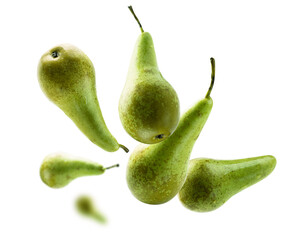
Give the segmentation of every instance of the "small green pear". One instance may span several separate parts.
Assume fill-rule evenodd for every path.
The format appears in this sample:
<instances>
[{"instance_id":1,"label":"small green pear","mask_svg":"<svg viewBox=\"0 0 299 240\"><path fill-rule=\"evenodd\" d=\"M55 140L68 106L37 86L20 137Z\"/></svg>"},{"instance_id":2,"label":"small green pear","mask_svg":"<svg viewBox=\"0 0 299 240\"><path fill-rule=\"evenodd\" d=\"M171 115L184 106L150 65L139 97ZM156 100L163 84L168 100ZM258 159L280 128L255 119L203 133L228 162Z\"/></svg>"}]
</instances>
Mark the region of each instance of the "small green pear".
<instances>
[{"instance_id":1,"label":"small green pear","mask_svg":"<svg viewBox=\"0 0 299 240\"><path fill-rule=\"evenodd\" d=\"M47 185L52 188L61 188L69 184L73 180L79 177L85 176L100 175L104 173L108 169L119 166L118 164L105 168L101 165L95 162L88 161L81 158L75 157L68 154L62 153L55 153L49 155L45 157L40 168L40 176L43 182Z\"/></svg>"},{"instance_id":2,"label":"small green pear","mask_svg":"<svg viewBox=\"0 0 299 240\"><path fill-rule=\"evenodd\" d=\"M235 160L217 160L206 158L200 158L191 160L188 169L187 179L179 193L179 198L183 205L187 208L194 211L203 212L213 211L221 206L230 198L242 190L260 181L270 174L274 169L276 165L276 161L275 157L269 155Z\"/></svg>"},{"instance_id":3,"label":"small green pear","mask_svg":"<svg viewBox=\"0 0 299 240\"><path fill-rule=\"evenodd\" d=\"M96 208L93 201L89 196L85 195L81 195L76 199L75 206L78 212L84 216L89 217L93 219L102 224L105 224L107 221L106 217L97 209Z\"/></svg>"},{"instance_id":4,"label":"small green pear","mask_svg":"<svg viewBox=\"0 0 299 240\"><path fill-rule=\"evenodd\" d=\"M212 72L212 81L206 97L198 102L184 114L181 118L177 128L173 134L161 143L148 145L144 144L140 144L132 153L128 162L126 176L128 186L134 196L139 200L145 203L152 204L161 204L166 202L175 197L183 185L186 178L189 159L193 146L205 124L211 111L213 104L210 94L214 83L215 69L215 63L213 58L211 58Z\"/></svg>"},{"instance_id":5,"label":"small green pear","mask_svg":"<svg viewBox=\"0 0 299 240\"><path fill-rule=\"evenodd\" d=\"M113 152L117 150L121 147L127 152L127 148L119 144L109 131L104 121L98 101L96 92L95 75L94 67L90 59L78 48L69 44L63 44L53 48L45 53L41 58L38 65L38 79L42 90L47 97L63 111L92 142L106 151Z\"/></svg>"},{"instance_id":6,"label":"small green pear","mask_svg":"<svg viewBox=\"0 0 299 240\"><path fill-rule=\"evenodd\" d=\"M156 55L152 38L148 32L144 32L140 23L133 11L131 5L129 8L140 26L142 32L138 38L132 55L126 82L119 101L119 113L120 119L124 128L131 137L140 142L148 144L153 144L163 141L172 134L178 125L180 114L179 100L177 94L173 88L163 77L157 65Z\"/></svg>"}]
</instances>

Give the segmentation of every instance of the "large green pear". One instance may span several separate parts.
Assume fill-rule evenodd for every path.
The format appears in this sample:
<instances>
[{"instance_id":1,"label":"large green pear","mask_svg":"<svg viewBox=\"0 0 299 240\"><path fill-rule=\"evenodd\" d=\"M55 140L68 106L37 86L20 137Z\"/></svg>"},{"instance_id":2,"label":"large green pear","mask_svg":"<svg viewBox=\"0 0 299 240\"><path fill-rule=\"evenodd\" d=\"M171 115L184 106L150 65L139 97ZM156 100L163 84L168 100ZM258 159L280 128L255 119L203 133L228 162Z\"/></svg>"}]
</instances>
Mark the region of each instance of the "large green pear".
<instances>
[{"instance_id":1,"label":"large green pear","mask_svg":"<svg viewBox=\"0 0 299 240\"><path fill-rule=\"evenodd\" d=\"M86 176L99 175L103 174L107 169L118 166L118 164L110 167L105 168L101 165L95 162L93 162L77 157L75 157L65 153L55 153L49 155L45 157L40 168L40 176L43 182L47 185L52 188L61 188L67 185L76 178Z\"/></svg>"},{"instance_id":2,"label":"large green pear","mask_svg":"<svg viewBox=\"0 0 299 240\"><path fill-rule=\"evenodd\" d=\"M242 190L254 184L268 176L274 169L276 165L276 160L273 156L267 155L257 157L234 160L217 160L206 158L200 158L191 160L188 169L187 179L179 193L179 198L183 205L187 208L194 211L203 212L211 211L216 209L223 205L228 199Z\"/></svg>"},{"instance_id":3,"label":"large green pear","mask_svg":"<svg viewBox=\"0 0 299 240\"><path fill-rule=\"evenodd\" d=\"M214 81L215 66L214 59L211 59L212 67L212 79L210 88L205 98L199 101L184 114L181 118L177 128L172 135L162 142L155 144L148 145L144 144L140 144L132 153L128 162L127 169L127 184L133 195L139 200L145 203L152 204L161 204L166 202L173 198L180 190L186 178L187 170L189 159L193 146L199 135L207 120L213 105L213 102L210 95Z\"/></svg>"},{"instance_id":4,"label":"large green pear","mask_svg":"<svg viewBox=\"0 0 299 240\"><path fill-rule=\"evenodd\" d=\"M119 101L119 113L120 119L124 128L131 137L140 142L150 144L161 142L171 135L176 128L179 121L180 115L179 99L174 89L163 77L158 67L153 41L151 36L148 32L144 32L140 24L142 32L138 38L132 55L125 85ZM129 7L134 16L136 17L131 7Z\"/></svg>"},{"instance_id":5,"label":"large green pear","mask_svg":"<svg viewBox=\"0 0 299 240\"><path fill-rule=\"evenodd\" d=\"M62 110L93 143L107 151L112 152L117 151L121 146L125 151L129 151L122 145L120 145L112 135L108 129L103 118L97 97L95 79L95 72L94 67L90 59L81 50L74 46L69 44L62 44L51 49L44 54L41 58L38 65L38 78L41 88L47 97Z\"/></svg>"}]
</instances>

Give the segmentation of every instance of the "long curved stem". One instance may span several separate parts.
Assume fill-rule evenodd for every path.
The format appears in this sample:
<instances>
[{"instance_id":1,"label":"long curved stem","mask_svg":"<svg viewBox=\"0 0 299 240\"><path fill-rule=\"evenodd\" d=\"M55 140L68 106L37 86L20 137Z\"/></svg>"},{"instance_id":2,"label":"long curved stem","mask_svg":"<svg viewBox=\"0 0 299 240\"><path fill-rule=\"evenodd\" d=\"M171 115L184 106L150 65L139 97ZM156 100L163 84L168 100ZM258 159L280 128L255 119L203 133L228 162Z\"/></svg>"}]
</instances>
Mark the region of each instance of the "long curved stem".
<instances>
[{"instance_id":1,"label":"long curved stem","mask_svg":"<svg viewBox=\"0 0 299 240\"><path fill-rule=\"evenodd\" d=\"M215 60L214 58L210 58L212 72L211 70L211 83L207 93L205 97L206 98L210 97L210 94L213 88L215 80Z\"/></svg>"},{"instance_id":2,"label":"long curved stem","mask_svg":"<svg viewBox=\"0 0 299 240\"><path fill-rule=\"evenodd\" d=\"M134 12L133 7L132 6L128 6L129 9L133 15L138 24L140 28L142 33L144 32L144 31L141 24L139 20Z\"/></svg>"}]
</instances>

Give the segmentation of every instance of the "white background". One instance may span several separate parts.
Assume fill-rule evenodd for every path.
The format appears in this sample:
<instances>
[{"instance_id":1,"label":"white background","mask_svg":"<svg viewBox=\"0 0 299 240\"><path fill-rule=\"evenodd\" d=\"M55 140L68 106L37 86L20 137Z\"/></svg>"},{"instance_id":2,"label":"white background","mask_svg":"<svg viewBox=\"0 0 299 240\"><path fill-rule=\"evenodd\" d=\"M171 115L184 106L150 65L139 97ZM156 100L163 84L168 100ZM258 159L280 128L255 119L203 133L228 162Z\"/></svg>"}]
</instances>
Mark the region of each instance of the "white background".
<instances>
[{"instance_id":1,"label":"white background","mask_svg":"<svg viewBox=\"0 0 299 240\"><path fill-rule=\"evenodd\" d=\"M0 28L0 84L0 142L1 162L0 185L0 239L29 239L33 240L76 239L144 239L298 239L298 217L299 211L298 182L298 154L299 118L298 114L299 48L298 24L299 20L297 1L234 1L230 0L208 1L128 1L54 0L50 1L30 0L20 1L1 1ZM193 149L191 158L204 157L219 159L235 159L271 154L277 158L277 167L270 176L233 197L219 209L208 213L197 213L184 208L176 197L169 202L158 206L141 203L133 197L127 187L125 178L126 164L130 155L120 150L113 153L106 152L91 143L64 113L47 99L40 89L37 79L37 65L42 53L60 43L70 43L78 47L87 54L95 66L97 78L97 92L102 112L108 127L117 140L132 151L138 143L125 132L118 117L118 101L124 85L132 51L140 31L136 22L127 8L131 3L145 30L151 33L155 44L158 62L161 72L176 90L180 99L182 113L205 95L210 83L210 56L216 59L216 80L212 95L214 105L209 119ZM51 189L42 183L39 177L39 167L46 154L61 151L96 161L106 166L119 163L120 168L107 171L104 175L78 179L61 189ZM103 226L76 213L73 200L82 193L89 194L95 199L97 207L108 217L109 225Z\"/></svg>"}]
</instances>

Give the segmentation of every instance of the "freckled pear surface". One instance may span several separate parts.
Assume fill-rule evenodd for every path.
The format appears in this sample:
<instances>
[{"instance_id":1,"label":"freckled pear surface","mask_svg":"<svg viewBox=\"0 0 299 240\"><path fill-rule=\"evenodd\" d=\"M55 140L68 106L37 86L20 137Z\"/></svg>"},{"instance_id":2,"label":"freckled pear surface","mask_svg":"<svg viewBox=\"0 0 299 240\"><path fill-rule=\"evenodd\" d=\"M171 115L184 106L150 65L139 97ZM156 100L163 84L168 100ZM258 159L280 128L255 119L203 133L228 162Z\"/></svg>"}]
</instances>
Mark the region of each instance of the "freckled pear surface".
<instances>
[{"instance_id":1,"label":"freckled pear surface","mask_svg":"<svg viewBox=\"0 0 299 240\"><path fill-rule=\"evenodd\" d=\"M95 93L95 71L92 63L88 57L79 49L69 44L63 44L53 48L45 53L41 58L38 67L38 77L41 88L49 99L59 106L60 105L65 105L65 101L68 100L72 101L75 99L85 98L86 91ZM87 89L83 89L85 85Z\"/></svg>"},{"instance_id":2,"label":"freckled pear surface","mask_svg":"<svg viewBox=\"0 0 299 240\"><path fill-rule=\"evenodd\" d=\"M91 60L78 48L69 44L63 44L49 50L42 56L38 65L38 79L42 90L47 97L62 110L93 143L107 151L112 152L118 150L120 146L116 140L109 131L104 121L98 101L96 92L95 79L95 71Z\"/></svg>"},{"instance_id":3,"label":"freckled pear surface","mask_svg":"<svg viewBox=\"0 0 299 240\"><path fill-rule=\"evenodd\" d=\"M156 55L152 38L150 34L142 31L142 32L138 38L132 55L126 82L119 103L119 113L122 124L127 133L139 142L150 144L161 142L171 135L176 128L179 121L180 114L179 99L174 89L163 77L157 65Z\"/></svg>"},{"instance_id":4,"label":"freckled pear surface","mask_svg":"<svg viewBox=\"0 0 299 240\"><path fill-rule=\"evenodd\" d=\"M173 134L161 143L149 145L141 144L134 150L130 157L127 167L127 184L133 195L139 200L145 203L152 204L161 204L166 202L173 198L180 190L186 178L188 162L194 144L207 120L213 104L212 99L204 99L199 102L192 108L183 115L177 128Z\"/></svg>"},{"instance_id":5,"label":"freckled pear surface","mask_svg":"<svg viewBox=\"0 0 299 240\"><path fill-rule=\"evenodd\" d=\"M229 198L246 188L260 181L270 174L274 169L276 165L276 160L273 156L267 155L263 156L243 159L233 160L215 160L207 158L200 158L191 160L188 169L187 179L179 193L179 198L183 205L187 208L194 211L203 212L213 211L223 205Z\"/></svg>"}]
</instances>

